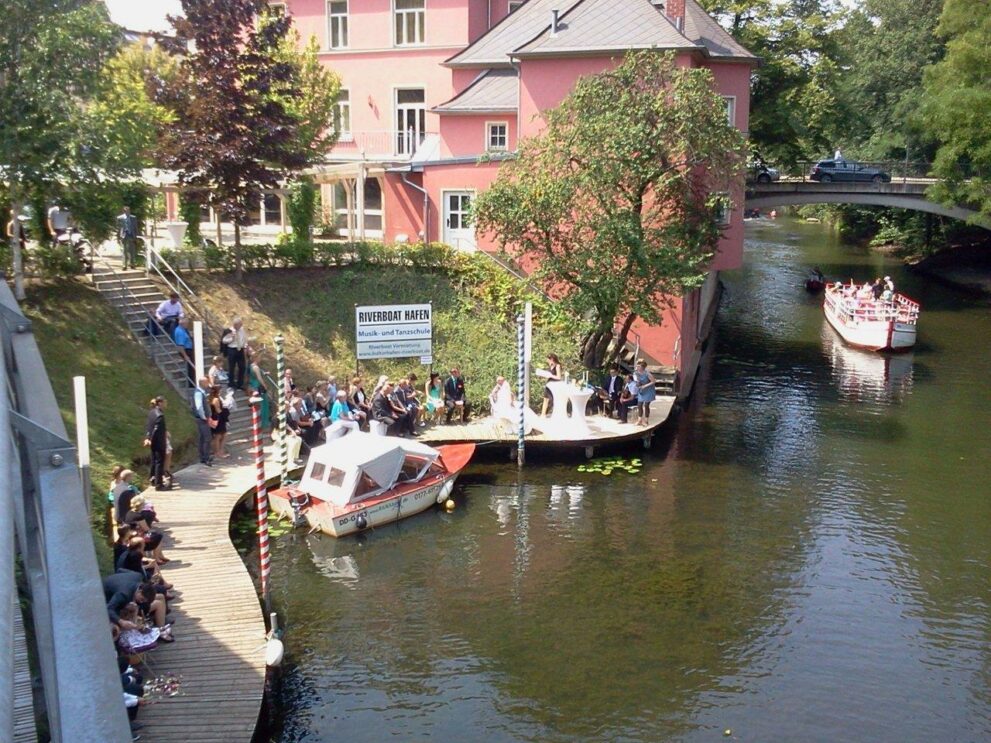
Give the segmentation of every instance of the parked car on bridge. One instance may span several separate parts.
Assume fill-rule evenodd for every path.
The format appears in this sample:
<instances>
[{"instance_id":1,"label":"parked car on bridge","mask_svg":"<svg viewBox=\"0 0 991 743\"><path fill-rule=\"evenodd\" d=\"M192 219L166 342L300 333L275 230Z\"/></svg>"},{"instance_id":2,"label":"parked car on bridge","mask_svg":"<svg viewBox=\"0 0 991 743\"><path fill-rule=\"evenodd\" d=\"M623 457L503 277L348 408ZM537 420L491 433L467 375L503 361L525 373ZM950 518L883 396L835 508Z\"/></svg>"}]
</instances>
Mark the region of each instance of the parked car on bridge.
<instances>
[{"instance_id":1,"label":"parked car on bridge","mask_svg":"<svg viewBox=\"0 0 991 743\"><path fill-rule=\"evenodd\" d=\"M769 166L762 162L756 161L748 162L748 180L758 183L768 183L780 180L780 173L778 169Z\"/></svg>"},{"instance_id":2,"label":"parked car on bridge","mask_svg":"<svg viewBox=\"0 0 991 743\"><path fill-rule=\"evenodd\" d=\"M814 164L809 175L810 180L824 183L833 182L865 182L886 183L891 181L891 176L879 168L866 164L839 159L821 160Z\"/></svg>"}]
</instances>

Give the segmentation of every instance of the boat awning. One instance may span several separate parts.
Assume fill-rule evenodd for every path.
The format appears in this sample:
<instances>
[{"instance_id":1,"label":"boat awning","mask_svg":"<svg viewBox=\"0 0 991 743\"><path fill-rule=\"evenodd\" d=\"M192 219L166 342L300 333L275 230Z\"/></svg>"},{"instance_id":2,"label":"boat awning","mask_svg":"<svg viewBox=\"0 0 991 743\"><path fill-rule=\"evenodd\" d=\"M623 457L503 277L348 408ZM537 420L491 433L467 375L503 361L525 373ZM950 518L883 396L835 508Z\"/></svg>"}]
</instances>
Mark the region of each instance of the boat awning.
<instances>
[{"instance_id":1,"label":"boat awning","mask_svg":"<svg viewBox=\"0 0 991 743\"><path fill-rule=\"evenodd\" d=\"M345 436L312 449L300 486L301 490L323 501L339 506L344 506L380 493L396 484L402 473L406 480L418 480L440 454L437 450L418 442L390 437L377 436L360 432L353 432Z\"/></svg>"}]
</instances>

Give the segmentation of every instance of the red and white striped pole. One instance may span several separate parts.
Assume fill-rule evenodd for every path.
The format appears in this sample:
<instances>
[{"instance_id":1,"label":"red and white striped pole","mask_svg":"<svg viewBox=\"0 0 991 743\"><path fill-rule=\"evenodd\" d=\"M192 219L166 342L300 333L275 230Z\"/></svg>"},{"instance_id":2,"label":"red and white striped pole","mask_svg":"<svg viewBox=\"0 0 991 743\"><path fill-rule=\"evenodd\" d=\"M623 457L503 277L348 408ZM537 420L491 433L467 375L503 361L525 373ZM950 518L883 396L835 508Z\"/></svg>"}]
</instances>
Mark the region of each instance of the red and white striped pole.
<instances>
[{"instance_id":1,"label":"red and white striped pole","mask_svg":"<svg viewBox=\"0 0 991 743\"><path fill-rule=\"evenodd\" d=\"M256 390L249 401L252 413L252 449L256 470L256 495L257 529L260 565L260 583L266 617L271 614L271 606L269 588L269 577L271 565L268 525L268 504L261 428L260 411L262 399Z\"/></svg>"}]
</instances>

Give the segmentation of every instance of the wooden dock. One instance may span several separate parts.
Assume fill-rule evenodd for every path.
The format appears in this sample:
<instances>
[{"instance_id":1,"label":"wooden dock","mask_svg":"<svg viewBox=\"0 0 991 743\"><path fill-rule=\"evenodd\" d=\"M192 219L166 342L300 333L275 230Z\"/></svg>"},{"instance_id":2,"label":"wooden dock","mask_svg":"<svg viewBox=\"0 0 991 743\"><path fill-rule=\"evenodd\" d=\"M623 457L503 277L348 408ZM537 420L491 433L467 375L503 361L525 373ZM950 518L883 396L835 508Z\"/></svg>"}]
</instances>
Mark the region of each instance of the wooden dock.
<instances>
[{"instance_id":1,"label":"wooden dock","mask_svg":"<svg viewBox=\"0 0 991 743\"><path fill-rule=\"evenodd\" d=\"M596 448L624 444L641 444L648 447L656 431L669 417L676 400L674 396L659 396L651 403L651 422L649 426L638 426L632 423L623 424L617 420L596 415L586 417L593 435L586 437L569 437L565 435L550 435L536 431L526 436L525 443L527 449L548 449L582 451L592 457ZM420 430L420 441L430 445L465 442L472 442L481 445L516 447L518 434L507 421L489 417L480 417L466 424L432 425ZM635 409L630 416L635 418Z\"/></svg>"},{"instance_id":2,"label":"wooden dock","mask_svg":"<svg viewBox=\"0 0 991 743\"><path fill-rule=\"evenodd\" d=\"M164 554L172 561L161 569L180 595L170 605L176 642L162 645L148 654L152 677L178 676L179 686L176 696L150 695L154 703L142 707L137 720L144 725L141 739L158 743L246 743L252 739L262 705L266 678L264 618L254 583L229 537L229 523L233 509L255 486L255 471L241 447L226 466L208 467L196 464L174 474L181 487L168 492L145 491L144 496L154 504L165 535ZM270 476L277 471L270 458L266 463L266 474Z\"/></svg>"}]
</instances>

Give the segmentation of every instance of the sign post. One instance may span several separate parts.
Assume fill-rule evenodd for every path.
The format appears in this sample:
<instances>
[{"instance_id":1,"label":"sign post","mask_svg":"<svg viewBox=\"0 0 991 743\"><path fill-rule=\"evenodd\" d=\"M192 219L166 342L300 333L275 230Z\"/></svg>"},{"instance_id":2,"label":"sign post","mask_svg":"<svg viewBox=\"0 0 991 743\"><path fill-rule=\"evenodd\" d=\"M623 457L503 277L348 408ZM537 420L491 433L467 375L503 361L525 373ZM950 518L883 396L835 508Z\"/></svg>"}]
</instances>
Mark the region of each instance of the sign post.
<instances>
[{"instance_id":1,"label":"sign post","mask_svg":"<svg viewBox=\"0 0 991 743\"><path fill-rule=\"evenodd\" d=\"M532 302L526 302L524 308L524 349L523 353L524 369L524 380L523 391L519 394L523 395L524 405L528 406L530 402L530 372L532 360L532 332L533 310Z\"/></svg>"},{"instance_id":2,"label":"sign post","mask_svg":"<svg viewBox=\"0 0 991 743\"><path fill-rule=\"evenodd\" d=\"M522 468L525 461L525 417L528 401L524 396L524 391L526 387L525 334L525 316L520 314L517 318L517 340L518 366L517 405L519 409L517 455L517 461L518 467Z\"/></svg>"},{"instance_id":3,"label":"sign post","mask_svg":"<svg viewBox=\"0 0 991 743\"><path fill-rule=\"evenodd\" d=\"M90 491L90 455L88 421L88 412L86 394L86 381L84 376L77 376L73 378L74 388L76 427L77 459L83 488L83 492L87 513L91 510L92 499Z\"/></svg>"},{"instance_id":4,"label":"sign post","mask_svg":"<svg viewBox=\"0 0 991 743\"><path fill-rule=\"evenodd\" d=\"M203 340L203 325L202 321L197 320L193 322L194 357L196 381L197 386L200 379L204 377L205 373L205 358Z\"/></svg>"},{"instance_id":5,"label":"sign post","mask_svg":"<svg viewBox=\"0 0 991 743\"><path fill-rule=\"evenodd\" d=\"M356 306L356 356L357 360L413 357L432 358L432 304Z\"/></svg>"}]
</instances>

